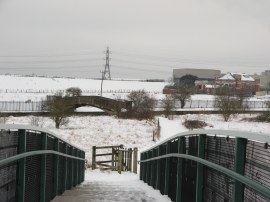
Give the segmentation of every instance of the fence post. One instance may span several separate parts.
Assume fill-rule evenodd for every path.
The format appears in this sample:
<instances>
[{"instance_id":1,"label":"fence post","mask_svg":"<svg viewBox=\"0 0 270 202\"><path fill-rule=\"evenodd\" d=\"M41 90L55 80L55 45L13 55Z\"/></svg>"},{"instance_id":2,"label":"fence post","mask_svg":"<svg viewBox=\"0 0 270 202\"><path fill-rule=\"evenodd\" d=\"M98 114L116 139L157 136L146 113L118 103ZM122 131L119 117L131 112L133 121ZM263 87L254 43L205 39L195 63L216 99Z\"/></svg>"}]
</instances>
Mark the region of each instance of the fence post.
<instances>
[{"instance_id":1,"label":"fence post","mask_svg":"<svg viewBox=\"0 0 270 202\"><path fill-rule=\"evenodd\" d=\"M92 170L96 169L96 146L93 146L92 149Z\"/></svg>"},{"instance_id":2,"label":"fence post","mask_svg":"<svg viewBox=\"0 0 270 202\"><path fill-rule=\"evenodd\" d=\"M115 153L114 150L115 152L113 145L112 147L112 170L116 170L115 167Z\"/></svg>"},{"instance_id":3,"label":"fence post","mask_svg":"<svg viewBox=\"0 0 270 202\"><path fill-rule=\"evenodd\" d=\"M25 186L25 163L26 159L24 158L20 160L19 159L18 167L19 171L18 176L18 202L24 202ZM25 153L26 151L26 130L20 130L18 131L19 139L19 153Z\"/></svg>"},{"instance_id":4,"label":"fence post","mask_svg":"<svg viewBox=\"0 0 270 202\"><path fill-rule=\"evenodd\" d=\"M170 170L170 158L168 157L166 158L165 173L165 180L164 191L164 195L168 195L169 190L169 186ZM170 149L171 143L170 140L168 143L167 141L166 148L166 154L169 154L170 153Z\"/></svg>"},{"instance_id":5,"label":"fence post","mask_svg":"<svg viewBox=\"0 0 270 202\"><path fill-rule=\"evenodd\" d=\"M182 189L183 172L183 163L184 159L182 158L178 158L177 169L177 177L176 194L176 202L180 202L181 201L182 191L181 193ZM184 148L185 150L184 145L185 137L179 137L178 140L178 152L179 154L183 154L184 152Z\"/></svg>"},{"instance_id":6,"label":"fence post","mask_svg":"<svg viewBox=\"0 0 270 202\"><path fill-rule=\"evenodd\" d=\"M41 157L41 179L40 184L41 182L40 187L40 202L45 202L46 185L46 154L43 154ZM47 134L45 133L41 133L42 143L41 141L42 145L42 150L46 150L47 148Z\"/></svg>"},{"instance_id":7,"label":"fence post","mask_svg":"<svg viewBox=\"0 0 270 202\"><path fill-rule=\"evenodd\" d=\"M57 155L55 155L54 164L54 181L55 179L54 188L54 196L57 196L58 194L58 179L59 165L58 167L59 163L59 156ZM59 139L55 139L54 142L55 151L57 151L58 153L59 149Z\"/></svg>"},{"instance_id":8,"label":"fence post","mask_svg":"<svg viewBox=\"0 0 270 202\"><path fill-rule=\"evenodd\" d=\"M137 174L137 164L138 152L138 148L136 147L134 148L133 159L133 173Z\"/></svg>"},{"instance_id":9,"label":"fence post","mask_svg":"<svg viewBox=\"0 0 270 202\"><path fill-rule=\"evenodd\" d=\"M245 167L246 149L247 140L243 138L236 138L235 149L235 164L234 171L239 174L242 175L244 175ZM244 200L244 186L241 182L234 180L233 193L233 202L243 202Z\"/></svg>"},{"instance_id":10,"label":"fence post","mask_svg":"<svg viewBox=\"0 0 270 202\"><path fill-rule=\"evenodd\" d=\"M119 150L118 159L118 173L121 174L122 168L123 156L123 152L120 148Z\"/></svg>"},{"instance_id":11,"label":"fence post","mask_svg":"<svg viewBox=\"0 0 270 202\"><path fill-rule=\"evenodd\" d=\"M204 166L202 164L198 163L197 164L197 173L196 190L196 202L202 202L203 200L203 170ZM201 134L199 135L198 150L198 157L204 159L205 157L205 146L206 136L205 134Z\"/></svg>"}]
</instances>

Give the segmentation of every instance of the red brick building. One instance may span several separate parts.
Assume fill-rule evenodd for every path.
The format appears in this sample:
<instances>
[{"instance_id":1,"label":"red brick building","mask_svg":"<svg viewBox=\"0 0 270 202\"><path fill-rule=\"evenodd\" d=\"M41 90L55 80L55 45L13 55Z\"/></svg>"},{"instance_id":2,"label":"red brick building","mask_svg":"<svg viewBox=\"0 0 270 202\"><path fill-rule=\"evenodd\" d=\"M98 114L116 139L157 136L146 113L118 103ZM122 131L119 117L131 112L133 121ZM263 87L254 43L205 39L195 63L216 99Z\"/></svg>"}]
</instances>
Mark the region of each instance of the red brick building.
<instances>
[{"instance_id":1,"label":"red brick building","mask_svg":"<svg viewBox=\"0 0 270 202\"><path fill-rule=\"evenodd\" d=\"M247 92L251 94L254 94L260 90L260 83L259 79L255 79L253 78L249 75L242 73L228 73L223 76L219 78L218 77L215 81L216 88L219 87L226 86L233 90L236 93L243 91Z\"/></svg>"}]
</instances>

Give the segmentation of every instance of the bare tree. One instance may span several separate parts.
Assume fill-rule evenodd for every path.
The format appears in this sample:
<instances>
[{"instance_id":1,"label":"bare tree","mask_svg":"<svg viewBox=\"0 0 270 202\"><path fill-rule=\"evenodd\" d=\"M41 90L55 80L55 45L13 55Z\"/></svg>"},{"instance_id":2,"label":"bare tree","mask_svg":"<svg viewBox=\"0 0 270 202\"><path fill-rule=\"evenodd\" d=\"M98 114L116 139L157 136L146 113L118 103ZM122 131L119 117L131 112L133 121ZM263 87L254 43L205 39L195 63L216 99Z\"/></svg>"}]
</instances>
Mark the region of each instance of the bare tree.
<instances>
[{"instance_id":1,"label":"bare tree","mask_svg":"<svg viewBox=\"0 0 270 202\"><path fill-rule=\"evenodd\" d=\"M165 116L166 118L170 118L170 116L173 116L172 110L175 108L175 101L173 96L171 95L166 95L166 96L163 100L162 98L162 103L164 110Z\"/></svg>"},{"instance_id":2,"label":"bare tree","mask_svg":"<svg viewBox=\"0 0 270 202\"><path fill-rule=\"evenodd\" d=\"M53 96L47 97L47 99L43 104L43 110L49 112L49 117L55 122L55 126L56 128L60 128L61 125L64 125L68 123L68 117L73 113L73 109L66 100L62 93L57 93Z\"/></svg>"},{"instance_id":3,"label":"bare tree","mask_svg":"<svg viewBox=\"0 0 270 202\"><path fill-rule=\"evenodd\" d=\"M76 87L71 87L67 89L66 90L66 96L71 97L81 96L82 94L82 90L80 88Z\"/></svg>"},{"instance_id":4,"label":"bare tree","mask_svg":"<svg viewBox=\"0 0 270 202\"><path fill-rule=\"evenodd\" d=\"M157 102L155 98L152 97L147 93L143 90L138 90L140 91L133 91L127 96L129 100L131 100L133 103L133 108L131 114L132 112L133 117L140 119L152 119L154 116L153 110Z\"/></svg>"},{"instance_id":5,"label":"bare tree","mask_svg":"<svg viewBox=\"0 0 270 202\"><path fill-rule=\"evenodd\" d=\"M177 86L176 84L176 93L173 95L175 99L179 101L182 109L183 107L184 109L184 107L186 103L187 99L189 99L194 89L195 88L188 87L182 84L178 84Z\"/></svg>"},{"instance_id":6,"label":"bare tree","mask_svg":"<svg viewBox=\"0 0 270 202\"><path fill-rule=\"evenodd\" d=\"M233 116L235 116L237 113L242 112L246 109L247 109L247 106L244 105L243 98L240 96L233 96L235 95L231 92L230 91L228 87L223 87L218 90L219 93L216 95L215 102L215 106L221 114L226 122Z\"/></svg>"}]
</instances>

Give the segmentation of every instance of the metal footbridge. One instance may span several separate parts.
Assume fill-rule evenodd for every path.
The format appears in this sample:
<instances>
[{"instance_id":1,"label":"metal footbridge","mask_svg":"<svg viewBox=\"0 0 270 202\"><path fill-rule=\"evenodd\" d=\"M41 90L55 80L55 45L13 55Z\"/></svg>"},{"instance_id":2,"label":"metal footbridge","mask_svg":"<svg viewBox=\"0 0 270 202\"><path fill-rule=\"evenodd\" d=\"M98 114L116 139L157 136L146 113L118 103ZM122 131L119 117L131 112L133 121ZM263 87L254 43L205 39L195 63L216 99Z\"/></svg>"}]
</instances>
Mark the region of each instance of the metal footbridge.
<instances>
[{"instance_id":1,"label":"metal footbridge","mask_svg":"<svg viewBox=\"0 0 270 202\"><path fill-rule=\"evenodd\" d=\"M140 160L140 173L138 178L146 185L151 186L162 194L168 196L172 201L183 202L244 202L270 202L270 135L236 131L212 130L195 130L178 134L142 152ZM143 188L134 187L133 192L123 192L120 184L112 182L112 186L102 186L97 182L88 181L79 186L84 180L85 173L84 168L84 151L66 142L52 133L44 129L15 125L0 125L0 202L14 201L37 202L48 202L54 199L55 202L75 200L79 202L94 201L114 201L115 195L125 195L131 201L154 201ZM99 196L104 198L95 198Z\"/></svg>"}]
</instances>

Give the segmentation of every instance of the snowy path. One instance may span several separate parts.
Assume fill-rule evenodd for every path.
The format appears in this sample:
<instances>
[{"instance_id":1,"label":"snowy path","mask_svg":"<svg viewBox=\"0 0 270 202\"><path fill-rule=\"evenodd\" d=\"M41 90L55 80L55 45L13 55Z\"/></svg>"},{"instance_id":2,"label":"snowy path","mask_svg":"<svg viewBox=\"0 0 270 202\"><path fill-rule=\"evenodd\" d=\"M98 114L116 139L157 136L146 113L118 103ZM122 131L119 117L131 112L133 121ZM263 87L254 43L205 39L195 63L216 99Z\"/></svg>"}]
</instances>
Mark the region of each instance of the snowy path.
<instances>
[{"instance_id":1,"label":"snowy path","mask_svg":"<svg viewBox=\"0 0 270 202\"><path fill-rule=\"evenodd\" d=\"M119 201L124 202L170 202L171 200L166 196L162 196L159 191L155 190L143 182L139 180L138 175L126 172L120 175L116 172L104 172L87 170L86 173L85 182L71 190L68 190L61 196L56 197L52 202L109 202L114 202Z\"/></svg>"}]
</instances>

